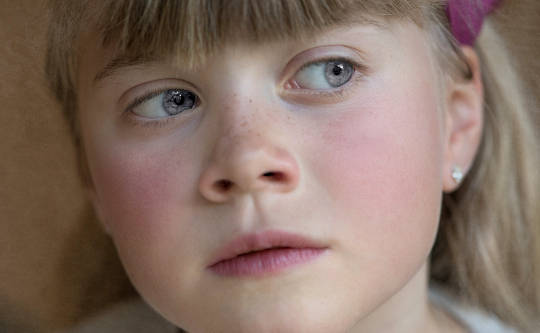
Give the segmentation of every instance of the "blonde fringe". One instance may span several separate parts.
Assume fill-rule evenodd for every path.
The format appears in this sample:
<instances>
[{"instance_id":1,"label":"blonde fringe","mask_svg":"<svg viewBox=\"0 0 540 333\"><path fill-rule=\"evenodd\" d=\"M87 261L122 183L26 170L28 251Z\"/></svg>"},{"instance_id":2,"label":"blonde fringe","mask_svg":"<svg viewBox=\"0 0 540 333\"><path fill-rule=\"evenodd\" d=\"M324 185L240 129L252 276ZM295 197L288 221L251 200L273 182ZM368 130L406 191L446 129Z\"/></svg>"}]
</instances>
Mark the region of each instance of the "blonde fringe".
<instances>
[{"instance_id":1,"label":"blonde fringe","mask_svg":"<svg viewBox=\"0 0 540 333\"><path fill-rule=\"evenodd\" d=\"M242 41L242 43L259 43L271 40L307 38L332 25L344 25L352 23L376 23L373 17L409 17L419 19L413 13L418 7L413 1L401 0L366 0L362 1L348 0L323 1L315 0L264 0L221 0L205 1L195 0L173 1L129 1L105 1L101 11L109 12L108 19L95 22L104 37L106 46L111 40L115 42L119 54L126 54L140 58L153 58L157 54L172 55L185 66L193 67L204 62L205 58L213 53L223 45Z\"/></svg>"}]
</instances>

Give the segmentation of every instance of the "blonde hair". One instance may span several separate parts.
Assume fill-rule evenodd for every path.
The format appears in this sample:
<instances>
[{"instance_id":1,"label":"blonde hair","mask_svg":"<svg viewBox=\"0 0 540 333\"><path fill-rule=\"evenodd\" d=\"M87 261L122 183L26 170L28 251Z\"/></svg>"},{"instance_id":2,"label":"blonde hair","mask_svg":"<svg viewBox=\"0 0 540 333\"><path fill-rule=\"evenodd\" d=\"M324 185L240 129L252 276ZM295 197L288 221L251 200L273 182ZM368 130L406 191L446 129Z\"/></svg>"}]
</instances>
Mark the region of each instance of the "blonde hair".
<instances>
[{"instance_id":1,"label":"blonde hair","mask_svg":"<svg viewBox=\"0 0 540 333\"><path fill-rule=\"evenodd\" d=\"M524 331L535 331L540 313L540 173L539 142L531 116L531 110L527 109L525 93L508 54L508 49L488 19L476 45L476 49L481 59L485 94L485 123L482 144L474 165L458 191L444 196L439 233L431 257L431 278L452 290L464 300L482 308ZM409 19L428 32L441 65L441 71L457 79L471 79L459 47L450 31L445 11L446 1L412 0L303 0L299 1L279 0L210 0L160 1L112 0L96 2L53 0L51 4L52 12L46 70L52 90L60 101L73 130L75 142L82 152L76 115L77 88L76 84L78 42L83 33L82 26L92 26L100 35L104 46L113 46L124 61L136 61L153 58L157 53L175 56L192 66L202 63L206 57L227 43L237 41L256 43L279 39L308 37L331 26L360 22L376 24L389 19ZM83 152L80 164L85 167ZM89 177L86 170L82 177Z\"/></svg>"},{"instance_id":2,"label":"blonde hair","mask_svg":"<svg viewBox=\"0 0 540 333\"><path fill-rule=\"evenodd\" d=\"M444 198L439 238L434 250L432 274L449 285L466 299L496 314L501 318L528 332L538 331L540 299L540 205L539 142L531 112L526 106L525 92L510 60L508 50L494 28L492 22L488 21L478 39L476 49L481 59L486 96L485 101L485 123L482 144L474 166L460 189Z\"/></svg>"}]
</instances>

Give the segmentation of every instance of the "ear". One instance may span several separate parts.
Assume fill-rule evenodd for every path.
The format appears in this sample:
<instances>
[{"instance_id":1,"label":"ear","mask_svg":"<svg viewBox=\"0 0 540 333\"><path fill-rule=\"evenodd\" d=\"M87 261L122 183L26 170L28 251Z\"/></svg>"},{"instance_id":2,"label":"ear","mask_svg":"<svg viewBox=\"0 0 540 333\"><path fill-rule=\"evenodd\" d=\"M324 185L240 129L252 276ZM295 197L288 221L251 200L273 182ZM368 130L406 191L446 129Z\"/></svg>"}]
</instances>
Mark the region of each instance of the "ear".
<instances>
[{"instance_id":1,"label":"ear","mask_svg":"<svg viewBox=\"0 0 540 333\"><path fill-rule=\"evenodd\" d=\"M110 235L110 228L108 224L104 218L104 214L103 214L99 198L94 188L90 186L89 186L87 187L86 188L86 193L93 207L99 221L103 229L106 233L106 234Z\"/></svg>"},{"instance_id":2,"label":"ear","mask_svg":"<svg viewBox=\"0 0 540 333\"><path fill-rule=\"evenodd\" d=\"M443 174L443 191L447 193L454 191L459 187L460 181L455 179L453 176L456 166L462 173L464 177L470 169L479 147L483 130L483 122L484 96L479 59L474 49L468 46L463 46L462 50L470 66L473 76L471 80L453 80L448 84L447 89L445 124L446 132L446 145L445 160Z\"/></svg>"}]
</instances>

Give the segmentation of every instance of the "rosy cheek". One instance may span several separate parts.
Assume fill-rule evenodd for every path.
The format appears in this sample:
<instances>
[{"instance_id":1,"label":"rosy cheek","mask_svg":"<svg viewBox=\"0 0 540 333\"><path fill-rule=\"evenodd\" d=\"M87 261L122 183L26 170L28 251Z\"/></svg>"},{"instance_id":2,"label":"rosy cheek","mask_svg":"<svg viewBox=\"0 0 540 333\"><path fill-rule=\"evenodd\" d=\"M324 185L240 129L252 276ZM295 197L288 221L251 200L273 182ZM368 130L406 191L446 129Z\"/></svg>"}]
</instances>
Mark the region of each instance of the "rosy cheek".
<instances>
[{"instance_id":1,"label":"rosy cheek","mask_svg":"<svg viewBox=\"0 0 540 333\"><path fill-rule=\"evenodd\" d=\"M133 236L139 234L150 238L163 232L169 228L168 224L177 223L187 219L177 213L186 214L190 212L181 209L189 200L188 195L192 192L193 182L188 175L193 175L192 166L183 159L177 158L183 154L179 150L174 153L167 151L165 146L156 150L152 149L144 150L144 146L137 149L111 149L106 146L102 148L94 157L92 173L105 217L111 228L113 233L119 235L127 233ZM171 218L171 210L175 210L175 222Z\"/></svg>"},{"instance_id":2,"label":"rosy cheek","mask_svg":"<svg viewBox=\"0 0 540 333\"><path fill-rule=\"evenodd\" d=\"M430 239L436 227L441 189L440 170L442 162L442 149L439 117L437 113L435 96L429 93L429 89L421 90L417 87L416 93L417 97L413 99L397 92L388 92L394 98L374 97L367 103L357 103L344 112L320 133L318 148L317 159L312 162L316 167L322 183L326 184L331 197L340 198L336 202L343 217L338 221L351 221L349 225L340 225L341 230L346 230L357 239L362 239L367 249L374 249L389 243L397 247L403 236L410 235L411 242L416 239ZM404 250L415 247L405 241L402 245ZM388 242L389 237L395 237L396 242ZM427 91L424 95L417 91Z\"/></svg>"}]
</instances>

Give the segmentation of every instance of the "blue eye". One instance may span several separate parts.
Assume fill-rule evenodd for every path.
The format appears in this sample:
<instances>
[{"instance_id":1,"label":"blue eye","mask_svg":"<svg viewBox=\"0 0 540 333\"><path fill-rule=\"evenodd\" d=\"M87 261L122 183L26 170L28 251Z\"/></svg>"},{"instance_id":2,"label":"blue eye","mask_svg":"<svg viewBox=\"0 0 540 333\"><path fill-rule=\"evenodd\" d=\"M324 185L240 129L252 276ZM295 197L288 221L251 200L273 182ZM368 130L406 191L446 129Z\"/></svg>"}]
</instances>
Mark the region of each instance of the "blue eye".
<instances>
[{"instance_id":1,"label":"blue eye","mask_svg":"<svg viewBox=\"0 0 540 333\"><path fill-rule=\"evenodd\" d=\"M130 111L139 116L152 119L175 116L187 110L193 109L197 105L198 97L190 91L182 89L170 89L163 91L154 93L135 101L134 106L128 108Z\"/></svg>"},{"instance_id":2,"label":"blue eye","mask_svg":"<svg viewBox=\"0 0 540 333\"><path fill-rule=\"evenodd\" d=\"M355 71L355 66L350 62L346 60L337 60L331 60L312 63L305 66L299 70L293 78L294 84L293 86L297 86L298 88L309 89L322 90L338 88L350 81Z\"/></svg>"},{"instance_id":3,"label":"blue eye","mask_svg":"<svg viewBox=\"0 0 540 333\"><path fill-rule=\"evenodd\" d=\"M162 98L162 103L163 107L167 113L171 115L175 115L187 109L191 109L195 105L196 99L196 95L186 90L167 90Z\"/></svg>"}]
</instances>

